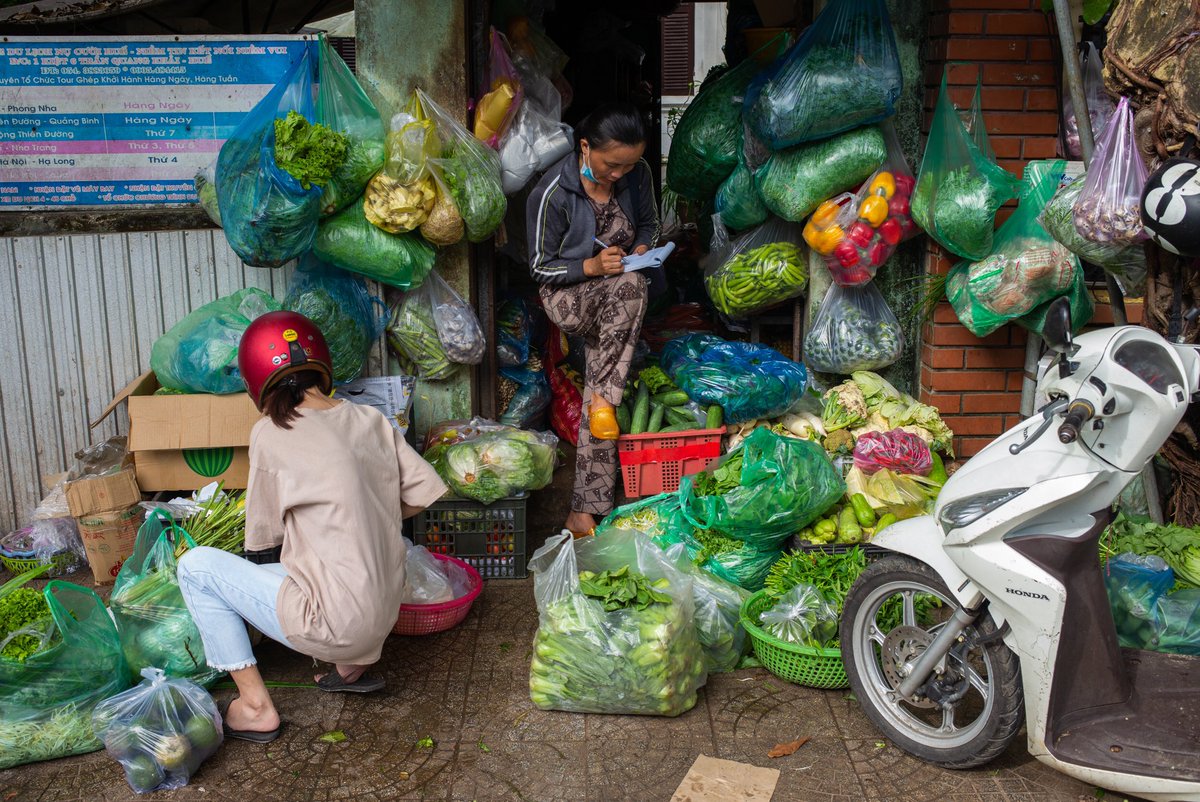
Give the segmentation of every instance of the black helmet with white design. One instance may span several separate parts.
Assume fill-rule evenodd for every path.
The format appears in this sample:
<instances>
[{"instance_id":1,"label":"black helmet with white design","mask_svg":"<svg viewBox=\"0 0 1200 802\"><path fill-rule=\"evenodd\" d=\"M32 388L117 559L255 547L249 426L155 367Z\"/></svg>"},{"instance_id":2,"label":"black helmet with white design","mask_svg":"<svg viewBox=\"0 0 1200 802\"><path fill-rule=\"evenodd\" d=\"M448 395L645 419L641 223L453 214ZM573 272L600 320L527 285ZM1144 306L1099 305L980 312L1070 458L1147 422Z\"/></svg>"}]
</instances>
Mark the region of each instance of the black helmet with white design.
<instances>
[{"instance_id":1,"label":"black helmet with white design","mask_svg":"<svg viewBox=\"0 0 1200 802\"><path fill-rule=\"evenodd\" d=\"M1200 160L1176 157L1167 161L1149 176L1142 194L1141 218L1146 231L1155 242L1168 252L1191 258L1200 257ZM1188 137L1180 153L1187 153L1194 141L1193 137Z\"/></svg>"}]
</instances>

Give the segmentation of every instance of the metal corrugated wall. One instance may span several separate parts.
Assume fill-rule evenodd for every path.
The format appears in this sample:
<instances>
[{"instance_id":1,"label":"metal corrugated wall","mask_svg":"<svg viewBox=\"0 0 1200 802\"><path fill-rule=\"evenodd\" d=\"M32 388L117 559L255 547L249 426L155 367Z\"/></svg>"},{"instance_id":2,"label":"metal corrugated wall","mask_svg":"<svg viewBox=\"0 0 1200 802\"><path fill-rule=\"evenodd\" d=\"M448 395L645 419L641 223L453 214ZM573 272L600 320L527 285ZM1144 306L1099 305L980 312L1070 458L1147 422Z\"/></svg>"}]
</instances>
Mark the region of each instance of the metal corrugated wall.
<instances>
[{"instance_id":1,"label":"metal corrugated wall","mask_svg":"<svg viewBox=\"0 0 1200 802\"><path fill-rule=\"evenodd\" d=\"M4 434L0 455L0 534L27 520L42 494L40 477L67 469L76 450L126 429L124 410L89 433L88 426L122 387L149 367L151 345L164 331L197 307L246 287L256 286L282 299L293 269L272 270L245 266L229 248L219 229L190 231L16 238L0 238L0 425ZM367 372L378 374L382 351L377 345Z\"/></svg>"}]
</instances>

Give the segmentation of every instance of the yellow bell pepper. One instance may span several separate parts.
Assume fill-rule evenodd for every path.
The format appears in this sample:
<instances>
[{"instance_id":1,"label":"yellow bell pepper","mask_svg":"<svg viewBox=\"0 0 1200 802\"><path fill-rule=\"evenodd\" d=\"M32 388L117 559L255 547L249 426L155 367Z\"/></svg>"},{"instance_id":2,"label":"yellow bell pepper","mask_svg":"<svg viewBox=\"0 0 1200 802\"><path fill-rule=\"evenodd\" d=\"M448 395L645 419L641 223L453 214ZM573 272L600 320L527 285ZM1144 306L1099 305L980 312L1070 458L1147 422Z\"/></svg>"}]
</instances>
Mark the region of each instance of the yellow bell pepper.
<instances>
[{"instance_id":1,"label":"yellow bell pepper","mask_svg":"<svg viewBox=\"0 0 1200 802\"><path fill-rule=\"evenodd\" d=\"M809 242L809 245L821 255L830 255L844 237L844 232L841 226L833 224L819 233L815 242Z\"/></svg>"},{"instance_id":2,"label":"yellow bell pepper","mask_svg":"<svg viewBox=\"0 0 1200 802\"><path fill-rule=\"evenodd\" d=\"M859 207L858 216L873 228L879 227L889 215L888 200L883 196L872 194L862 201Z\"/></svg>"},{"instance_id":3,"label":"yellow bell pepper","mask_svg":"<svg viewBox=\"0 0 1200 802\"><path fill-rule=\"evenodd\" d=\"M878 174L871 183L869 187L868 194L881 196L887 200L891 199L895 193L896 183L893 174L885 171Z\"/></svg>"},{"instance_id":4,"label":"yellow bell pepper","mask_svg":"<svg viewBox=\"0 0 1200 802\"><path fill-rule=\"evenodd\" d=\"M825 229L835 222L841 207L830 199L821 203L813 213L811 217L811 222L819 229Z\"/></svg>"}]
</instances>

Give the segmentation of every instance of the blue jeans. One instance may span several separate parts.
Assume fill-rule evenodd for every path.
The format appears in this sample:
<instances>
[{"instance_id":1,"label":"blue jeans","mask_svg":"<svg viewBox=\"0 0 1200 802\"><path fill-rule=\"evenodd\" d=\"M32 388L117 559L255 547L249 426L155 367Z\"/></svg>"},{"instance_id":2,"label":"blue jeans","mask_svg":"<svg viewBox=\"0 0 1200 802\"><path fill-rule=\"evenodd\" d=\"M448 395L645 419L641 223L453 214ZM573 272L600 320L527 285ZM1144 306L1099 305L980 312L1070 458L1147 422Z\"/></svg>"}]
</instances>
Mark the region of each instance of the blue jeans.
<instances>
[{"instance_id":1,"label":"blue jeans","mask_svg":"<svg viewBox=\"0 0 1200 802\"><path fill-rule=\"evenodd\" d=\"M282 564L258 565L222 550L209 547L197 547L184 554L178 565L178 578L183 597L201 635L208 665L216 670L233 671L251 667L256 663L246 626L247 621L266 636L291 648L282 631L276 609L277 593L287 574Z\"/></svg>"}]
</instances>

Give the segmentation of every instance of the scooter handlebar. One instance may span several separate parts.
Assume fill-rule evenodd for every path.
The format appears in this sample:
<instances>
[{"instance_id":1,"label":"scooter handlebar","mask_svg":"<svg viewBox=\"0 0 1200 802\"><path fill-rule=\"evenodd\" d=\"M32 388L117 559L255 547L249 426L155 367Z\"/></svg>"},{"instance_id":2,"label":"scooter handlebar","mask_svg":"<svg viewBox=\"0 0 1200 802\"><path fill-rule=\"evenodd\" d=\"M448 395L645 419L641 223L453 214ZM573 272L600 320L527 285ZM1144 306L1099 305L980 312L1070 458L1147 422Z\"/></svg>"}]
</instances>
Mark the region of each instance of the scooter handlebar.
<instances>
[{"instance_id":1,"label":"scooter handlebar","mask_svg":"<svg viewBox=\"0 0 1200 802\"><path fill-rule=\"evenodd\" d=\"M1075 401L1069 406L1064 422L1058 427L1058 436L1061 443L1068 444L1075 442L1079 435L1081 426L1094 415L1094 407L1086 401Z\"/></svg>"}]
</instances>

